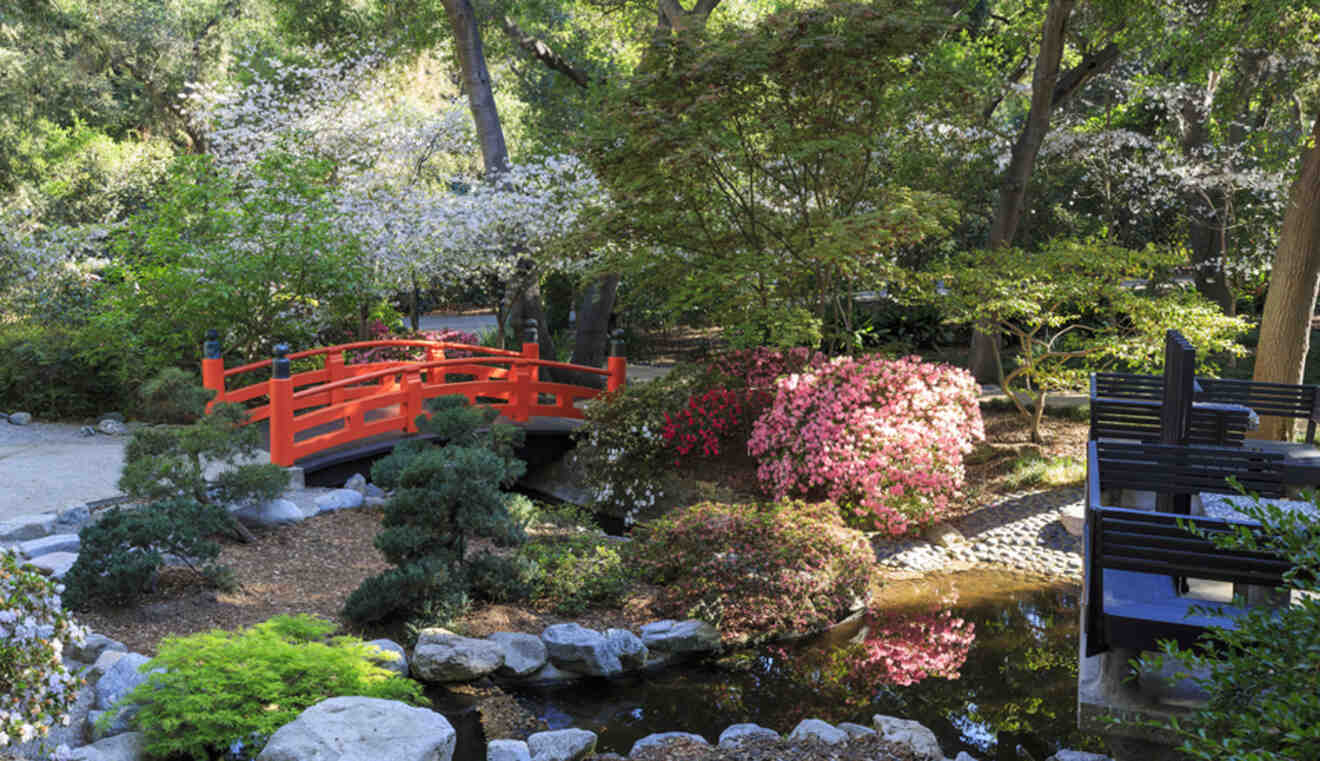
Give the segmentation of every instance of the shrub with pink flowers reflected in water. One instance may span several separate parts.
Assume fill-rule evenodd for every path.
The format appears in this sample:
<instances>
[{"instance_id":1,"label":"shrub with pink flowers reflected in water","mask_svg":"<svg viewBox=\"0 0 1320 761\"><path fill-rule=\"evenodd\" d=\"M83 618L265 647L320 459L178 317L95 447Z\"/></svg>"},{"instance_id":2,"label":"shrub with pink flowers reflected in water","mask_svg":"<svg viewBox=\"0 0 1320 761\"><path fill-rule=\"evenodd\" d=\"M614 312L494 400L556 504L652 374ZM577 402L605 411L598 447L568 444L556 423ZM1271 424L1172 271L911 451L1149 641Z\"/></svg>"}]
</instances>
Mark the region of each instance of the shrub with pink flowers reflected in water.
<instances>
[{"instance_id":1,"label":"shrub with pink flowers reflected in water","mask_svg":"<svg viewBox=\"0 0 1320 761\"><path fill-rule=\"evenodd\" d=\"M963 456L985 435L978 404L978 386L967 370L925 362L914 356L901 359L839 357L831 360L814 359L807 370L778 379L773 404L755 422L747 448L759 461L758 478L773 495L824 495L840 503L862 525L896 536L938 520L955 507L965 482Z\"/></svg>"}]
</instances>

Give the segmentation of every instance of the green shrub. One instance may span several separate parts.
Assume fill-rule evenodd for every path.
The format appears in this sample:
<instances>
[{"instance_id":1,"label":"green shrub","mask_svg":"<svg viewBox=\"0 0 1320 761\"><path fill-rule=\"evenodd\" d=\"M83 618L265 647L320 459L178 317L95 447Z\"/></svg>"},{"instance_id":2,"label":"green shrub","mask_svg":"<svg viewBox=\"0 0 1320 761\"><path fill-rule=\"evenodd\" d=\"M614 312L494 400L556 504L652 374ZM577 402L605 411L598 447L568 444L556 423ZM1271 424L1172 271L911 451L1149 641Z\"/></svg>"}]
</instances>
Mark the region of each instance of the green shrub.
<instances>
[{"instance_id":1,"label":"green shrub","mask_svg":"<svg viewBox=\"0 0 1320 761\"><path fill-rule=\"evenodd\" d=\"M1208 703L1185 718L1172 720L1172 728L1182 740L1179 750L1189 757L1209 761L1265 761L1320 758L1320 525L1306 515L1257 502L1241 510L1262 524L1265 533L1260 541L1247 532L1215 538L1216 545L1242 550L1276 553L1288 559L1294 567L1284 575L1287 592L1299 592L1291 604L1283 607L1253 607L1236 621L1237 629L1214 629L1190 650L1181 650L1169 642L1161 656L1146 656L1144 668L1158 669L1166 658L1176 658L1190 670L1176 675L1181 678L1200 671L1193 681L1208 694Z\"/></svg>"},{"instance_id":2,"label":"green shrub","mask_svg":"<svg viewBox=\"0 0 1320 761\"><path fill-rule=\"evenodd\" d=\"M442 447L417 444L402 446L372 467L373 481L395 491L388 503L375 545L394 568L367 580L347 599L343 613L357 623L371 623L398 616L424 616L431 618L450 615L466 603L471 583L471 561L466 557L469 539L483 536L504 547L524 542L523 524L514 516L527 514L526 500L501 491L525 472L525 464L513 454L523 432L512 426L494 423L495 410L471 406L461 397L444 397L427 402L430 418L417 416L418 429L448 442Z\"/></svg>"},{"instance_id":3,"label":"green shrub","mask_svg":"<svg viewBox=\"0 0 1320 761\"><path fill-rule=\"evenodd\" d=\"M144 418L156 422L182 424L194 422L205 412L205 405L216 395L213 390L202 387L196 375L177 368L166 368L142 385L140 393Z\"/></svg>"},{"instance_id":4,"label":"green shrub","mask_svg":"<svg viewBox=\"0 0 1320 761\"><path fill-rule=\"evenodd\" d=\"M335 625L309 616L280 616L240 632L214 631L182 637L167 637L160 646L158 656L142 668L152 672L124 701L142 705L136 719L137 728L144 733L144 748L151 757L187 758L202 761L219 757L226 749L241 759L253 758L276 729L294 720L303 710L325 699L338 696L366 696L426 705L419 685L375 664L370 655L375 649L352 637L329 637Z\"/></svg>"},{"instance_id":5,"label":"green shrub","mask_svg":"<svg viewBox=\"0 0 1320 761\"><path fill-rule=\"evenodd\" d=\"M638 526L629 550L640 574L663 587L657 605L666 616L700 618L717 626L726 638L809 631L832 624L868 597L873 579L874 557L863 533L845 527L837 506L828 502L812 504L789 501L769 505L701 503Z\"/></svg>"},{"instance_id":6,"label":"green shrub","mask_svg":"<svg viewBox=\"0 0 1320 761\"><path fill-rule=\"evenodd\" d=\"M74 332L62 326L20 323L11 325L0 324L0 355L5 358L0 364L0 409L27 411L39 417L54 419L76 419L94 416L111 409L123 409L128 396L114 378L109 363L90 360L79 355Z\"/></svg>"},{"instance_id":7,"label":"green shrub","mask_svg":"<svg viewBox=\"0 0 1320 761\"><path fill-rule=\"evenodd\" d=\"M75 611L109 605L118 606L131 604L150 587L167 554L182 560L193 571L217 586L226 587L232 582L226 568L214 564L221 547L208 537L227 529L230 518L223 507L183 498L155 501L147 507L114 509L80 531L80 550L76 561L65 577L65 604Z\"/></svg>"},{"instance_id":8,"label":"green shrub","mask_svg":"<svg viewBox=\"0 0 1320 761\"><path fill-rule=\"evenodd\" d=\"M576 616L591 606L613 606L621 602L630 588L632 575L617 545L598 535L584 534L530 542L519 549L518 558L538 571L534 580L532 594L535 599L550 602L557 615Z\"/></svg>"},{"instance_id":9,"label":"green shrub","mask_svg":"<svg viewBox=\"0 0 1320 761\"><path fill-rule=\"evenodd\" d=\"M1005 488L1014 489L1036 486L1061 487L1080 484L1085 478L1085 462L1074 456L1062 456L1046 459L1034 454L1020 456L1012 465L1012 470L1004 479Z\"/></svg>"},{"instance_id":10,"label":"green shrub","mask_svg":"<svg viewBox=\"0 0 1320 761\"><path fill-rule=\"evenodd\" d=\"M498 603L513 602L527 599L533 595L536 583L542 575L542 569L520 553L511 557L482 552L469 560L469 579L473 595L479 599Z\"/></svg>"}]
</instances>

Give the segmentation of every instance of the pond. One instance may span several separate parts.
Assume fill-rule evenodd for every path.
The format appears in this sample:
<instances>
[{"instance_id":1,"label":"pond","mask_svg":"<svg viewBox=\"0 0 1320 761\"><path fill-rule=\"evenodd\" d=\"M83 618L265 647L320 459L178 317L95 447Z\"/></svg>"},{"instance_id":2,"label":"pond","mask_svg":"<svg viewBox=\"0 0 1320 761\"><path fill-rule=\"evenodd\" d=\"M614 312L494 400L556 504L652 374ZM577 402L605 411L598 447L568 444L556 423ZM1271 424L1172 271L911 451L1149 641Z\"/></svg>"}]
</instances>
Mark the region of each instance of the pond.
<instances>
[{"instance_id":1,"label":"pond","mask_svg":"<svg viewBox=\"0 0 1320 761\"><path fill-rule=\"evenodd\" d=\"M749 650L711 662L673 667L624 678L589 680L559 687L521 688L513 692L520 705L554 729L576 727L599 734L598 750L626 754L636 740L654 732L691 731L714 741L730 723L752 722L786 733L804 717L868 725L876 712L916 720L934 730L947 757L964 750L981 760L1019 758L1013 750L1020 744L1035 759L1044 759L1061 747L1106 752L1100 740L1076 730L1077 648L1080 590L1074 585L1055 585L1006 573L978 571L890 583L875 607L886 614L864 629L846 627L798 645ZM838 660L843 647L865 636L865 668L849 667ZM468 730L456 758L484 758L478 731Z\"/></svg>"}]
</instances>

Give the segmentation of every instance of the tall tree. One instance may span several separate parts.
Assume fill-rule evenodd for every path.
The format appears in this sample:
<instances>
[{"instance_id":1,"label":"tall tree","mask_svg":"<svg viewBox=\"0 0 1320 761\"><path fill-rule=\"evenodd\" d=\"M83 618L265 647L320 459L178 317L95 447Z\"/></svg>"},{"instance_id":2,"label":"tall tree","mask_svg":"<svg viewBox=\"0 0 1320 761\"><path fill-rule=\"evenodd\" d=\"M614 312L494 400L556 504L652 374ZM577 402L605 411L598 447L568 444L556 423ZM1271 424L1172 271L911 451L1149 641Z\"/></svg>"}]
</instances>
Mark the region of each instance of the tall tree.
<instances>
[{"instance_id":1,"label":"tall tree","mask_svg":"<svg viewBox=\"0 0 1320 761\"><path fill-rule=\"evenodd\" d=\"M1311 129L1308 146L1303 155L1299 176L1294 184L1274 260L1261 326L1253 380L1300 384L1310 340L1312 317L1320 290L1320 115ZM1265 438L1291 438L1292 419L1267 417L1257 435Z\"/></svg>"}]
</instances>

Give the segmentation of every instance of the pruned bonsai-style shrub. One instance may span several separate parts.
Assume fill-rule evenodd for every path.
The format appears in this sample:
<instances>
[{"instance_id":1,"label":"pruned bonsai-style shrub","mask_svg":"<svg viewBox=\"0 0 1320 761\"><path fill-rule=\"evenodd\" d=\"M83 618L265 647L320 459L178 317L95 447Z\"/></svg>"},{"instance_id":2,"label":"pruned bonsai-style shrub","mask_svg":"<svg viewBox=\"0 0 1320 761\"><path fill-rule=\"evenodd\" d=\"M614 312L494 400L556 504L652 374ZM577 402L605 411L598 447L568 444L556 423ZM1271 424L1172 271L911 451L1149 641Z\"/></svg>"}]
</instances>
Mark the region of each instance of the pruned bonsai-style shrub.
<instances>
[{"instance_id":1,"label":"pruned bonsai-style shrub","mask_svg":"<svg viewBox=\"0 0 1320 761\"><path fill-rule=\"evenodd\" d=\"M468 543L475 537L486 537L503 546L520 544L526 536L509 509L514 496L503 491L525 472L525 464L513 454L523 432L515 427L494 422L496 411L469 405L463 397L442 397L429 401L430 418L417 417L419 430L439 436L447 444L435 447L421 442L402 445L372 467L372 481L395 492L386 505L382 528L374 543L393 568L367 580L345 601L345 616L358 623L370 623L396 617L418 616L429 610L441 618L460 609L470 590L470 560L467 556Z\"/></svg>"}]
</instances>

